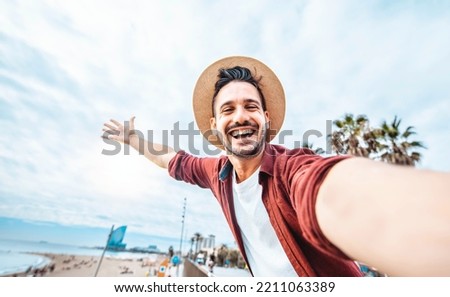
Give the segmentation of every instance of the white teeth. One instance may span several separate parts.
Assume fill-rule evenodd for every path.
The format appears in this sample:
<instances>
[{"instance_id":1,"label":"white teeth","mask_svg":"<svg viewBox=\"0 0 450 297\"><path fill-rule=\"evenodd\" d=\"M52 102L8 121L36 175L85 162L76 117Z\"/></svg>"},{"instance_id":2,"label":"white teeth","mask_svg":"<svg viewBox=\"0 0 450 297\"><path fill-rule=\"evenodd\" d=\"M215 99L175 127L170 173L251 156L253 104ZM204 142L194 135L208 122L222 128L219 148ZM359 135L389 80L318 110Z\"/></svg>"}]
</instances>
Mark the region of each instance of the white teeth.
<instances>
[{"instance_id":1,"label":"white teeth","mask_svg":"<svg viewBox=\"0 0 450 297\"><path fill-rule=\"evenodd\" d=\"M232 132L231 135L234 137L241 136L245 134L250 134L254 132L250 129L246 129L244 130L237 130Z\"/></svg>"}]
</instances>

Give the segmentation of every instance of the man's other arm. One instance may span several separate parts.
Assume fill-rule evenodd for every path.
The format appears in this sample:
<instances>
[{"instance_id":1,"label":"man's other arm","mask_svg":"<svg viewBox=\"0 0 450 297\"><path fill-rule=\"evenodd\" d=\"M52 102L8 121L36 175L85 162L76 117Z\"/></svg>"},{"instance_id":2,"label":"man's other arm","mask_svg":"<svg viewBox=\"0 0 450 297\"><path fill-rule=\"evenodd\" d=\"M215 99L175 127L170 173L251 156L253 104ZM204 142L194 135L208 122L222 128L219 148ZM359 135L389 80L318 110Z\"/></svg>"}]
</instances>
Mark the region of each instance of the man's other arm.
<instances>
[{"instance_id":1,"label":"man's other arm","mask_svg":"<svg viewBox=\"0 0 450 297\"><path fill-rule=\"evenodd\" d=\"M137 133L134 127L134 121L135 117L133 116L130 121L123 124L113 119L111 119L109 123L105 123L103 129L104 133L103 137L108 139L117 141L121 143L128 144L149 160L161 167L167 169L170 161L177 154L172 147L162 144L151 143L143 138L142 133Z\"/></svg>"},{"instance_id":2,"label":"man's other arm","mask_svg":"<svg viewBox=\"0 0 450 297\"><path fill-rule=\"evenodd\" d=\"M320 227L326 238L351 258L372 266L389 275L410 276L450 276L450 174L391 165L362 158L351 158L340 162L331 169L321 186L316 200L316 215Z\"/></svg>"}]
</instances>

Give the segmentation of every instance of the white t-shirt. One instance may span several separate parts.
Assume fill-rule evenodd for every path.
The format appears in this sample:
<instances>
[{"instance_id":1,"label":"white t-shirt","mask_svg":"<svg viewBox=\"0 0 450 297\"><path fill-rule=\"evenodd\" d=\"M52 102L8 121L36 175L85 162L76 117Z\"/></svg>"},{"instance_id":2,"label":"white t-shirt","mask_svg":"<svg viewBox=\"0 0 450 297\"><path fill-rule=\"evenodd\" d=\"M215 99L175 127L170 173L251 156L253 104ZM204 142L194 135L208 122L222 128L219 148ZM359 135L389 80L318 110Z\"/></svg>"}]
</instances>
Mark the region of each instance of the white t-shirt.
<instances>
[{"instance_id":1,"label":"white t-shirt","mask_svg":"<svg viewBox=\"0 0 450 297\"><path fill-rule=\"evenodd\" d=\"M236 173L233 171L233 195L236 218L240 228L244 247L250 267L254 276L259 276L263 277L276 276L284 277L289 276L298 276L286 255L279 241L271 224L265 207L262 201L262 186L258 183L259 169L246 180L240 183L236 183Z\"/></svg>"}]
</instances>

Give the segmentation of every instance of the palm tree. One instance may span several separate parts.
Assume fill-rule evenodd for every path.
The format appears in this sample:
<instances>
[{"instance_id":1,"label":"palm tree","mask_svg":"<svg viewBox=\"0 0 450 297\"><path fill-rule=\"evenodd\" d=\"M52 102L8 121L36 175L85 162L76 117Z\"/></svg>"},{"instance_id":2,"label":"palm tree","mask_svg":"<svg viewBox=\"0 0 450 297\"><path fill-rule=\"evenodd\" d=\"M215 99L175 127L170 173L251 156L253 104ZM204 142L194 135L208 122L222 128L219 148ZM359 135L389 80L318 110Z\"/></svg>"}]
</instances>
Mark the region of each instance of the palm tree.
<instances>
[{"instance_id":1,"label":"palm tree","mask_svg":"<svg viewBox=\"0 0 450 297\"><path fill-rule=\"evenodd\" d=\"M342 119L333 121L338 129L331 134L331 139L332 149L338 154L348 154L366 157L376 160L380 160L389 163L414 166L421 159L421 155L418 151L409 152L413 149L420 148L425 148L421 141L408 141L408 137L415 134L414 127L410 126L402 133L399 128L401 120L395 117L390 125L385 120L379 128L370 127L368 118L364 115L359 115L355 117L351 114L346 114Z\"/></svg>"},{"instance_id":2,"label":"palm tree","mask_svg":"<svg viewBox=\"0 0 450 297\"><path fill-rule=\"evenodd\" d=\"M370 146L366 143L366 139L370 138L369 119L364 115L359 115L355 117L351 114L345 114L342 120L334 120L334 123L339 129L333 132L331 136L332 149L338 154L349 154L357 156L369 157L373 144Z\"/></svg>"},{"instance_id":3,"label":"palm tree","mask_svg":"<svg viewBox=\"0 0 450 297\"><path fill-rule=\"evenodd\" d=\"M217 252L217 262L218 266L224 266L224 264L229 252L229 250L226 244L222 244L219 248Z\"/></svg>"},{"instance_id":4,"label":"palm tree","mask_svg":"<svg viewBox=\"0 0 450 297\"><path fill-rule=\"evenodd\" d=\"M381 126L381 136L386 143L387 143L380 157L381 160L389 163L413 166L420 161L421 155L418 151L410 151L419 148L426 148L421 141L408 141L409 136L416 134L413 126L408 126L404 132L401 132L399 128L401 121L396 115L394 119L390 125L385 120Z\"/></svg>"},{"instance_id":5,"label":"palm tree","mask_svg":"<svg viewBox=\"0 0 450 297\"><path fill-rule=\"evenodd\" d=\"M203 242L203 237L199 232L195 232L197 233L194 233L194 238L193 236L195 243L195 251L194 255L195 255L199 252L201 244L202 240Z\"/></svg>"},{"instance_id":6,"label":"palm tree","mask_svg":"<svg viewBox=\"0 0 450 297\"><path fill-rule=\"evenodd\" d=\"M231 250L230 250L228 254L228 259L230 262L230 266L233 267L237 267L238 265L240 253L238 250L233 250L235 249Z\"/></svg>"}]
</instances>

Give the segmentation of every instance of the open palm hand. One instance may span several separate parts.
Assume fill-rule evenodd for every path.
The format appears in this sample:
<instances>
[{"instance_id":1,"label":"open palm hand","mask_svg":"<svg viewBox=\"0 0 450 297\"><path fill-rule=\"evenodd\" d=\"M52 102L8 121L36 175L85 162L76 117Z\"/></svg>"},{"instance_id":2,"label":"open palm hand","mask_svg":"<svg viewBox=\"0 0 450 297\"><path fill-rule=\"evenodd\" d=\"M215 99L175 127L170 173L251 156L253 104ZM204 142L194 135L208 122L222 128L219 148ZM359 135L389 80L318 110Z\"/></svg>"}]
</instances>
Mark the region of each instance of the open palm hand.
<instances>
[{"instance_id":1,"label":"open palm hand","mask_svg":"<svg viewBox=\"0 0 450 297\"><path fill-rule=\"evenodd\" d=\"M131 136L136 135L134 128L134 122L135 116L132 116L129 121L125 121L124 124L121 123L116 120L112 119L107 123L104 124L103 130L104 132L102 136L104 138L117 141L121 143L129 144Z\"/></svg>"}]
</instances>

